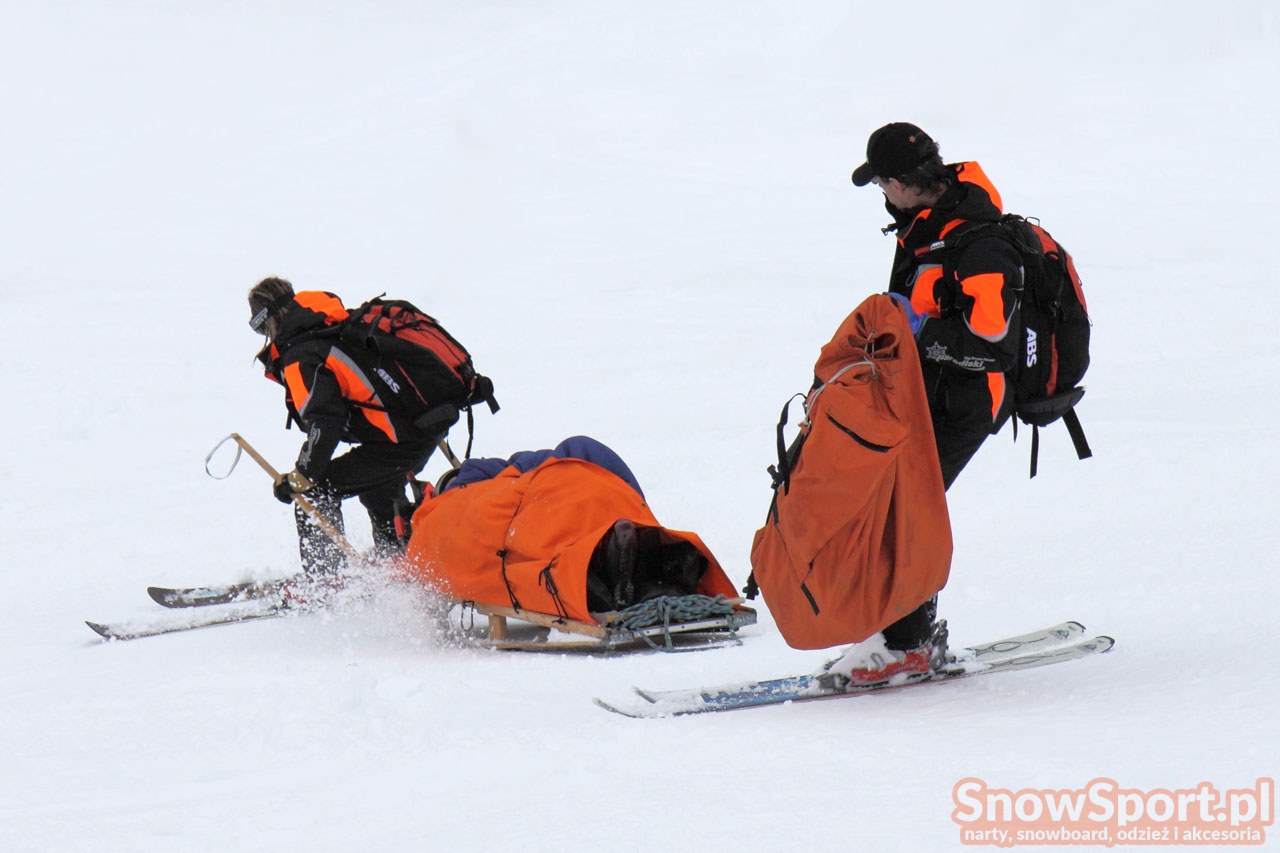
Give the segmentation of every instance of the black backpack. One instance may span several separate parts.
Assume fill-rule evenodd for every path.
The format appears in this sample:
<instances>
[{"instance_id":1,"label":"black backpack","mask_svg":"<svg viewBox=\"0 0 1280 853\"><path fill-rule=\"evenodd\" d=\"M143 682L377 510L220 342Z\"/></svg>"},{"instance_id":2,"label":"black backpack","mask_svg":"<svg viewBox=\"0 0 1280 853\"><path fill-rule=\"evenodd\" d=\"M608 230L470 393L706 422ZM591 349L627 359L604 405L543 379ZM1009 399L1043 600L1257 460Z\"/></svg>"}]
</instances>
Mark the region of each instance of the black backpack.
<instances>
[{"instance_id":1,"label":"black backpack","mask_svg":"<svg viewBox=\"0 0 1280 853\"><path fill-rule=\"evenodd\" d=\"M1075 409L1086 389L1079 385L1090 363L1089 348L1091 324L1079 274L1069 253L1036 221L1009 213L996 223L978 223L965 227L931 247L930 252L944 250L944 274L954 278L954 268L945 258L956 258L958 250L972 240L994 234L1008 240L1023 258L1024 278L1016 333L1022 343L1017 362L1008 375L1013 392L1014 435L1016 441L1017 419L1032 427L1031 477L1037 474L1039 428L1063 420L1080 460L1092 455Z\"/></svg>"}]
</instances>

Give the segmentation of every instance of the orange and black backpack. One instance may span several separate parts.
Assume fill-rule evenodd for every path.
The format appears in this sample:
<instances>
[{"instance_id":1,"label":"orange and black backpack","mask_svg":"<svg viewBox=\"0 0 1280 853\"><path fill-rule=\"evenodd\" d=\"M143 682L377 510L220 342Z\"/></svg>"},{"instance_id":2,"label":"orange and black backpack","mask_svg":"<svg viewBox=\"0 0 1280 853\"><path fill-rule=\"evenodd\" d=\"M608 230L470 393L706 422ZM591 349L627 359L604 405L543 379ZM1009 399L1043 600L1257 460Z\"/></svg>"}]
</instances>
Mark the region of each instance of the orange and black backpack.
<instances>
[{"instance_id":1,"label":"orange and black backpack","mask_svg":"<svg viewBox=\"0 0 1280 853\"><path fill-rule=\"evenodd\" d=\"M1086 390L1080 383L1090 363L1089 348L1091 325L1081 280L1070 254L1038 221L1007 213L999 222L979 223L956 229L954 233L929 247L927 254L941 256L945 275L954 275L954 262L961 248L974 239L994 233L1009 241L1022 256L1024 271L1017 332L1021 341L1017 363L1008 375L1013 393L1014 436L1018 420L1032 427L1031 476L1037 475L1039 428L1063 420L1080 460L1092 455L1075 409Z\"/></svg>"},{"instance_id":2,"label":"orange and black backpack","mask_svg":"<svg viewBox=\"0 0 1280 853\"><path fill-rule=\"evenodd\" d=\"M403 411L421 413L415 423L424 428L435 425L446 427L457 421L460 412L466 411L468 426L468 456L473 425L472 405L484 402L494 414L499 410L492 381L477 372L467 349L432 317L405 300L388 300L378 296L351 310L350 315L341 325L340 340L351 355L362 354L393 394Z\"/></svg>"}]
</instances>

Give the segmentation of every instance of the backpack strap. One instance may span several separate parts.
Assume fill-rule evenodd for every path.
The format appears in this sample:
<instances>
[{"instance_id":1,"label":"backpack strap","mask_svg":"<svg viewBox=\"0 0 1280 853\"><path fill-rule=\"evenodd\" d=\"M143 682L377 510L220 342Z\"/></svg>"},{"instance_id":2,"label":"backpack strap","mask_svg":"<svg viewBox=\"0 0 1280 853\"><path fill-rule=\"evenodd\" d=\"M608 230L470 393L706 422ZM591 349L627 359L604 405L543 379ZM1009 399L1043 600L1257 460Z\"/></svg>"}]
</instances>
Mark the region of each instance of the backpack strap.
<instances>
[{"instance_id":1,"label":"backpack strap","mask_svg":"<svg viewBox=\"0 0 1280 853\"><path fill-rule=\"evenodd\" d=\"M1067 428L1080 461L1092 457L1092 451L1088 444L1078 417L1073 408L1064 415L1062 419Z\"/></svg>"},{"instance_id":2,"label":"backpack strap","mask_svg":"<svg viewBox=\"0 0 1280 853\"><path fill-rule=\"evenodd\" d=\"M772 519L772 523L777 523L777 505L780 488L783 494L788 492L793 456L788 450L785 440L785 428L788 422L790 407L797 397L804 398L803 394L797 393L787 400L781 412L776 431L776 447L778 458L778 465L770 465L767 470L772 480L773 495L768 512L767 519ZM741 589L747 600L753 600L759 595L759 588L753 569L748 575L746 585ZM802 440L797 436L797 441Z\"/></svg>"},{"instance_id":3,"label":"backpack strap","mask_svg":"<svg viewBox=\"0 0 1280 853\"><path fill-rule=\"evenodd\" d=\"M1088 444L1078 417L1073 409L1064 414L1061 419L1067 428L1079 460L1091 458L1092 452ZM1032 445L1030 465L1030 478L1034 478L1038 471L1039 425L1032 424ZM1015 422L1015 441L1016 439L1016 420Z\"/></svg>"},{"instance_id":4,"label":"backpack strap","mask_svg":"<svg viewBox=\"0 0 1280 853\"><path fill-rule=\"evenodd\" d=\"M464 453L464 459L470 459L474 438L474 415L472 406L469 405L465 407L467 423L468 441Z\"/></svg>"},{"instance_id":5,"label":"backpack strap","mask_svg":"<svg viewBox=\"0 0 1280 853\"><path fill-rule=\"evenodd\" d=\"M474 422L473 405L478 402L484 402L492 414L496 414L500 409L494 393L494 385L491 379L481 374L475 374L473 389L464 408L466 413L468 436L468 440L464 455L465 460L470 458L474 436Z\"/></svg>"},{"instance_id":6,"label":"backpack strap","mask_svg":"<svg viewBox=\"0 0 1280 853\"><path fill-rule=\"evenodd\" d=\"M1080 461L1093 456L1074 407L1085 394L1084 387L1076 387L1044 399L1017 403L1015 411L1017 416L1014 420L1014 441L1017 437L1017 419L1032 426L1032 443L1030 467L1030 477L1035 478L1038 468L1039 428L1061 419L1067 429Z\"/></svg>"},{"instance_id":7,"label":"backpack strap","mask_svg":"<svg viewBox=\"0 0 1280 853\"><path fill-rule=\"evenodd\" d=\"M473 389L469 397L469 403L484 402L489 408L491 413L495 414L500 410L500 406L496 399L494 392L494 382L486 376L476 373Z\"/></svg>"},{"instance_id":8,"label":"backpack strap","mask_svg":"<svg viewBox=\"0 0 1280 853\"><path fill-rule=\"evenodd\" d=\"M1030 469L1029 478L1034 478L1038 472L1039 426L1032 424L1032 446L1030 460Z\"/></svg>"},{"instance_id":9,"label":"backpack strap","mask_svg":"<svg viewBox=\"0 0 1280 853\"><path fill-rule=\"evenodd\" d=\"M1014 215L1010 214L998 221L969 221L959 225L944 237L915 251L916 259L938 252L954 253L966 247L979 238L992 237L1003 239L1021 249L1019 242L1010 231L1006 224L1007 220Z\"/></svg>"},{"instance_id":10,"label":"backpack strap","mask_svg":"<svg viewBox=\"0 0 1280 853\"><path fill-rule=\"evenodd\" d=\"M778 457L778 464L769 466L767 470L771 477L775 491L780 487L785 494L789 489L789 483L791 471L791 462L785 441L784 433L788 420L790 407L797 397L804 399L804 394L796 393L784 404L776 430L776 446Z\"/></svg>"},{"instance_id":11,"label":"backpack strap","mask_svg":"<svg viewBox=\"0 0 1280 853\"><path fill-rule=\"evenodd\" d=\"M413 421L414 426L425 432L447 434L448 428L455 424L459 418L459 411L457 407L448 403L443 403L432 408L417 417Z\"/></svg>"},{"instance_id":12,"label":"backpack strap","mask_svg":"<svg viewBox=\"0 0 1280 853\"><path fill-rule=\"evenodd\" d=\"M916 250L914 258L915 263L935 263L941 266L943 281L949 282L952 287L959 288L958 261L961 252L973 243L983 239L999 239L1013 247L1022 256L1026 257L1027 249L1014 231L1014 226L1010 220L1019 218L1012 213L997 221L967 221L957 226L944 237ZM1015 288L1020 291L1022 286L1019 282Z\"/></svg>"}]
</instances>

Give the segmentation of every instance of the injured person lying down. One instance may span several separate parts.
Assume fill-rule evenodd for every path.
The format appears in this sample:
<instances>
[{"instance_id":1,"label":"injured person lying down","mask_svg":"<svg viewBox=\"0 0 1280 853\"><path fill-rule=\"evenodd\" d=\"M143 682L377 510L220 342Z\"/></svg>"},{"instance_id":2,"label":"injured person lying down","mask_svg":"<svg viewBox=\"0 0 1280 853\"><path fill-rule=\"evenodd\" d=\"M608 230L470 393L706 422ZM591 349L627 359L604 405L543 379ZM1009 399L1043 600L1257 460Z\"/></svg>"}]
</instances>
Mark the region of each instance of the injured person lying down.
<instances>
[{"instance_id":1,"label":"injured person lying down","mask_svg":"<svg viewBox=\"0 0 1280 853\"><path fill-rule=\"evenodd\" d=\"M597 625L600 617L661 596L736 596L736 590L713 555L697 534L663 528L649 508L635 475L615 452L594 439L580 436L566 439L553 449L518 453L507 459L470 459L441 479L437 492L424 500L413 516L407 566L414 575L450 599L530 611Z\"/></svg>"}]
</instances>

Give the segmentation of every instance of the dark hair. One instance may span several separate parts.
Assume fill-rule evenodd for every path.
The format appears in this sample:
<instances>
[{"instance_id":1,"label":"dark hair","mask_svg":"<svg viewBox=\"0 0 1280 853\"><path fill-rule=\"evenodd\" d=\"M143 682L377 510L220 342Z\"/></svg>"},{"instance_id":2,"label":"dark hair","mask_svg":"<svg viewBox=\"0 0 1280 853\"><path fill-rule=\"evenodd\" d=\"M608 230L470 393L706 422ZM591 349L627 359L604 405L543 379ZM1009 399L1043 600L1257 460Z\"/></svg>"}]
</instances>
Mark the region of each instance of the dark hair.
<instances>
[{"instance_id":1,"label":"dark hair","mask_svg":"<svg viewBox=\"0 0 1280 853\"><path fill-rule=\"evenodd\" d=\"M251 308L255 310L273 306L282 299L291 298L294 294L293 286L289 281L276 277L268 277L257 283L248 293L248 298Z\"/></svg>"},{"instance_id":2,"label":"dark hair","mask_svg":"<svg viewBox=\"0 0 1280 853\"><path fill-rule=\"evenodd\" d=\"M264 320L263 330L269 338L274 338L278 331L280 319L288 303L294 297L294 289L289 281L276 277L267 277L257 284L247 293L251 316L265 310L267 314Z\"/></svg>"},{"instance_id":3,"label":"dark hair","mask_svg":"<svg viewBox=\"0 0 1280 853\"><path fill-rule=\"evenodd\" d=\"M906 187L911 188L924 192L943 192L950 182L950 173L941 157L938 145L934 141L929 141L925 150L926 160L920 165L907 174L900 176L893 176Z\"/></svg>"}]
</instances>

